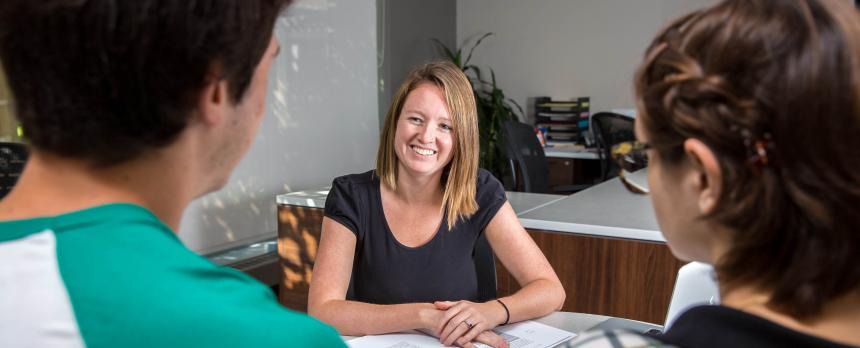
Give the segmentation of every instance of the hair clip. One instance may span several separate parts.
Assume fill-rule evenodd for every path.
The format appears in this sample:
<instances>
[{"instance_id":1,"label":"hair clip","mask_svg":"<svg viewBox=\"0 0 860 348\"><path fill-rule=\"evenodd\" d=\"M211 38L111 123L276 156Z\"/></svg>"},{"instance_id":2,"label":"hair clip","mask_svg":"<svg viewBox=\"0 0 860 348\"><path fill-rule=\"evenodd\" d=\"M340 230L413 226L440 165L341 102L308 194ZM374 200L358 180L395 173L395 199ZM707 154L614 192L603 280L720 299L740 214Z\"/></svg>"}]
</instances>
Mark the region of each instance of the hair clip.
<instances>
[{"instance_id":1,"label":"hair clip","mask_svg":"<svg viewBox=\"0 0 860 348\"><path fill-rule=\"evenodd\" d=\"M762 138L753 141L748 132L749 131L743 130L744 142L748 153L747 164L753 171L754 175L760 175L762 168L771 166L773 161L769 156L773 151L773 145L771 133L764 133Z\"/></svg>"}]
</instances>

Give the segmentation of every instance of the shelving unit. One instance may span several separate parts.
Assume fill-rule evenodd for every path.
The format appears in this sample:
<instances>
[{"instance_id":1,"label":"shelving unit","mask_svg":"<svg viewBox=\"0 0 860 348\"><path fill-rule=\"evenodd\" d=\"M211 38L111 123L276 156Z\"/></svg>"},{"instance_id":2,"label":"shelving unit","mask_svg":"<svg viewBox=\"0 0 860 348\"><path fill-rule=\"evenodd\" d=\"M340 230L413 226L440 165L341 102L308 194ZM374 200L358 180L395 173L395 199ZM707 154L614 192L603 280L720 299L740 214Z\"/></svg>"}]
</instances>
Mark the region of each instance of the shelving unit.
<instances>
[{"instance_id":1,"label":"shelving unit","mask_svg":"<svg viewBox=\"0 0 860 348\"><path fill-rule=\"evenodd\" d=\"M581 97L568 101L563 101L553 100L549 97L537 97L535 100L535 126L539 128L546 128L546 134L547 142L556 144L567 143L583 143L589 127L590 105L590 97Z\"/></svg>"}]
</instances>

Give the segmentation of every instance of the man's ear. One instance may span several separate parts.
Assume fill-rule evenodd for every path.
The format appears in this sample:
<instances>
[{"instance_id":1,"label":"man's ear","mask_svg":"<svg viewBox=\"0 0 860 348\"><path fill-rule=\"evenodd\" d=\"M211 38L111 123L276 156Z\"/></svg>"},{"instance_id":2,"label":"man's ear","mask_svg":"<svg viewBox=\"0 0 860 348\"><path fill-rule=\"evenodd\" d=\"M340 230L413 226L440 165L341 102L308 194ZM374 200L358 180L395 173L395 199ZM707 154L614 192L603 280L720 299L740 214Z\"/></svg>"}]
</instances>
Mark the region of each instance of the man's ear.
<instances>
[{"instance_id":1,"label":"man's ear","mask_svg":"<svg viewBox=\"0 0 860 348\"><path fill-rule=\"evenodd\" d=\"M199 121L207 125L215 125L223 121L225 108L228 105L227 84L225 80L218 79L215 74L209 74L206 79L207 81L200 93L197 101Z\"/></svg>"},{"instance_id":2,"label":"man's ear","mask_svg":"<svg viewBox=\"0 0 860 348\"><path fill-rule=\"evenodd\" d=\"M698 206L702 214L709 214L714 210L722 192L722 175L720 166L716 157L712 150L700 140L691 138L684 141L684 150L689 160L692 188L698 197Z\"/></svg>"}]
</instances>

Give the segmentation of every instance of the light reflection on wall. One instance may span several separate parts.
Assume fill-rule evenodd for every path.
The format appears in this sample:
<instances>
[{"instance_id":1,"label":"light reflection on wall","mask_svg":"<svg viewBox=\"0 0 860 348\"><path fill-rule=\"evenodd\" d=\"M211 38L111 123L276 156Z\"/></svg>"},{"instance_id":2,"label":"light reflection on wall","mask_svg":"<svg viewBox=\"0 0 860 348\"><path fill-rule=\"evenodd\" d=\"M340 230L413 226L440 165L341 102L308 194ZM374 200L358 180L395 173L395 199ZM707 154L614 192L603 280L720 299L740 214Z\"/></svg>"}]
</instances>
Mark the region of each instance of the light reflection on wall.
<instances>
[{"instance_id":1,"label":"light reflection on wall","mask_svg":"<svg viewBox=\"0 0 860 348\"><path fill-rule=\"evenodd\" d=\"M375 0L298 0L277 23L276 35L281 45L281 51L270 73L267 111L254 143L223 189L199 199L186 210L180 230L180 238L195 251L207 253L250 241L273 237L277 228L275 198L277 194L320 187L329 185L335 176L365 171L373 167L378 135Z\"/></svg>"}]
</instances>

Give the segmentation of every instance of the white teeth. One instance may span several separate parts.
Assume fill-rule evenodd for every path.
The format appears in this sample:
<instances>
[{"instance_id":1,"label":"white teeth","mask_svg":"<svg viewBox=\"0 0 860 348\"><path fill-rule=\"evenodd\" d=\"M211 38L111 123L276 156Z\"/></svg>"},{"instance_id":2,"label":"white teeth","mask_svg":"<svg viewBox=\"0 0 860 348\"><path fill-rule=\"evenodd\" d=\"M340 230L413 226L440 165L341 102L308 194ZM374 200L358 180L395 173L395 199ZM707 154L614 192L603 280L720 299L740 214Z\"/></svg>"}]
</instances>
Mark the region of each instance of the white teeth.
<instances>
[{"instance_id":1,"label":"white teeth","mask_svg":"<svg viewBox=\"0 0 860 348\"><path fill-rule=\"evenodd\" d=\"M431 150L427 149L423 149L416 146L412 146L413 151L414 151L419 154L425 156L430 156L436 154L436 151Z\"/></svg>"}]
</instances>

